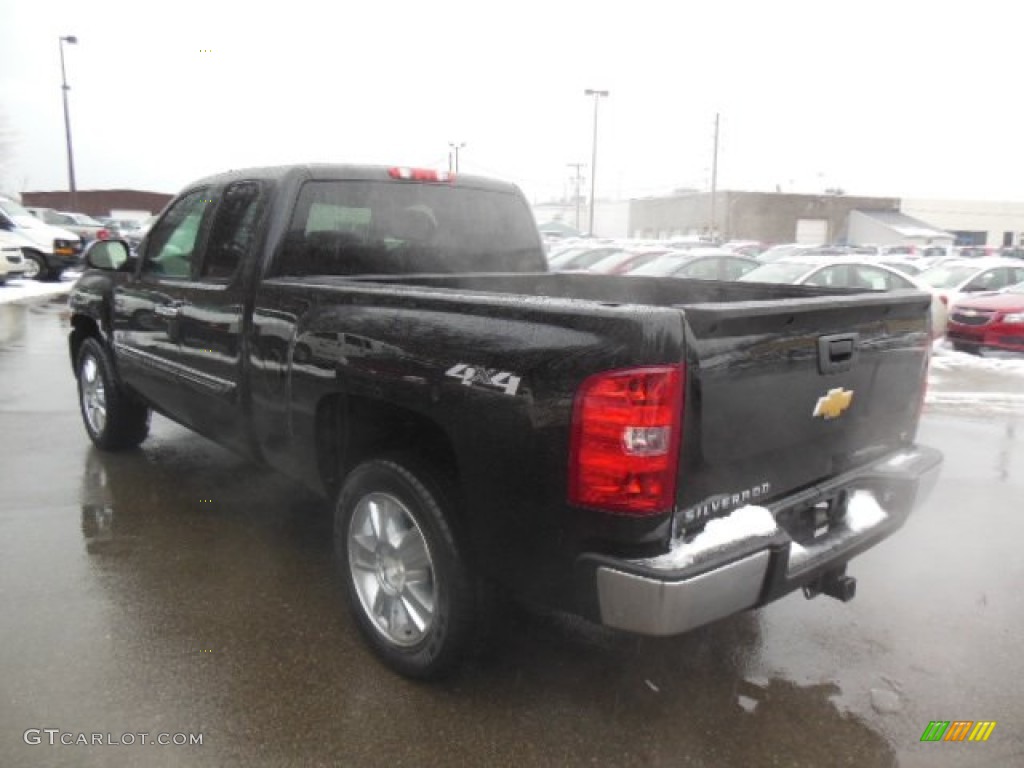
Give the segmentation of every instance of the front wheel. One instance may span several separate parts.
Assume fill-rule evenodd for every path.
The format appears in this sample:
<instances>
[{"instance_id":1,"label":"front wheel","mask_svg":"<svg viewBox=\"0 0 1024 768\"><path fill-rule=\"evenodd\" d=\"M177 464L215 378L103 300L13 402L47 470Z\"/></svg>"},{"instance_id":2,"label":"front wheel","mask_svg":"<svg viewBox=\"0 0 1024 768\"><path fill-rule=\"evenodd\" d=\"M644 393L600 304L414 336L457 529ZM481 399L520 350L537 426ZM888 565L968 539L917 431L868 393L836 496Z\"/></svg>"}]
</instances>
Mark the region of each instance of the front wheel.
<instances>
[{"instance_id":1,"label":"front wheel","mask_svg":"<svg viewBox=\"0 0 1024 768\"><path fill-rule=\"evenodd\" d=\"M952 345L953 350L956 351L976 355L980 355L980 348L972 344L966 344L954 341L953 340Z\"/></svg>"},{"instance_id":2,"label":"front wheel","mask_svg":"<svg viewBox=\"0 0 1024 768\"><path fill-rule=\"evenodd\" d=\"M414 678L436 678L452 670L463 657L477 626L477 598L473 579L450 523L453 509L432 472L407 459L378 459L361 464L350 473L339 495L335 513L334 549L351 608L361 631L379 657L396 672Z\"/></svg>"},{"instance_id":3,"label":"front wheel","mask_svg":"<svg viewBox=\"0 0 1024 768\"><path fill-rule=\"evenodd\" d=\"M90 438L97 447L108 450L121 450L138 446L148 435L150 423L150 410L122 388L114 375L112 364L104 347L96 338L88 338L83 341L78 356L77 373L80 407L85 427Z\"/></svg>"},{"instance_id":4,"label":"front wheel","mask_svg":"<svg viewBox=\"0 0 1024 768\"><path fill-rule=\"evenodd\" d=\"M24 251L24 269L21 276L25 279L29 279L42 280L47 270L44 258L41 254L33 251Z\"/></svg>"}]
</instances>

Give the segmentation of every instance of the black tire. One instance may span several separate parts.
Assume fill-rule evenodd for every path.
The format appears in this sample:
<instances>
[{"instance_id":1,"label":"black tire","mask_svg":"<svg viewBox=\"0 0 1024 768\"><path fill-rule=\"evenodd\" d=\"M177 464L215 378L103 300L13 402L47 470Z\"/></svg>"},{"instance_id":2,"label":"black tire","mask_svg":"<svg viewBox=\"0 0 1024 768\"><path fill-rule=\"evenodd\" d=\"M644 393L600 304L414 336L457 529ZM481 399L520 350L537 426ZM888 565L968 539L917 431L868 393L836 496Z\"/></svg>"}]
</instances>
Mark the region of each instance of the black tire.
<instances>
[{"instance_id":1,"label":"black tire","mask_svg":"<svg viewBox=\"0 0 1024 768\"><path fill-rule=\"evenodd\" d=\"M83 340L76 363L76 374L78 382L79 402L85 428L92 442L99 448L106 450L122 450L136 447L148 436L150 424L150 410L122 388L113 372L113 367L105 348L98 339L91 337Z\"/></svg>"},{"instance_id":2,"label":"black tire","mask_svg":"<svg viewBox=\"0 0 1024 768\"><path fill-rule=\"evenodd\" d=\"M36 251L24 250L23 254L25 261L25 270L22 275L26 279L34 279L40 281L44 280L48 270L45 260L42 254Z\"/></svg>"},{"instance_id":3,"label":"black tire","mask_svg":"<svg viewBox=\"0 0 1024 768\"><path fill-rule=\"evenodd\" d=\"M972 344L965 344L960 342L952 341L952 347L954 351L962 352L975 355L980 355L980 349L976 346Z\"/></svg>"},{"instance_id":4,"label":"black tire","mask_svg":"<svg viewBox=\"0 0 1024 768\"><path fill-rule=\"evenodd\" d=\"M336 561L357 626L380 659L395 672L414 679L436 679L452 671L462 661L475 638L480 621L479 608L481 596L451 524L453 507L439 475L408 456L371 460L356 467L347 477L335 506L334 545ZM377 525L372 523L376 507Z\"/></svg>"}]
</instances>

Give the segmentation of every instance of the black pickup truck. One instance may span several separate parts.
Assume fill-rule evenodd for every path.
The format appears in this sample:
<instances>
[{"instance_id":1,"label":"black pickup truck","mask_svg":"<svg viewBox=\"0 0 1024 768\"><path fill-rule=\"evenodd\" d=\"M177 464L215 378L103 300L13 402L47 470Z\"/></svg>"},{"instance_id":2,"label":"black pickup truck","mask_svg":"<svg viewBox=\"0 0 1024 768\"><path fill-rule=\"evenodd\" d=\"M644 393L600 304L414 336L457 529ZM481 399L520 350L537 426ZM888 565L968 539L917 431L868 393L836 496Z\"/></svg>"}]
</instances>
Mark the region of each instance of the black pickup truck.
<instances>
[{"instance_id":1,"label":"black pickup truck","mask_svg":"<svg viewBox=\"0 0 1024 768\"><path fill-rule=\"evenodd\" d=\"M548 273L536 226L521 192L506 183L408 168L314 165L230 172L189 185L166 209L135 253L119 240L93 243L86 257L90 268L72 289L70 351L86 430L100 449L132 449L147 437L151 409L316 488L335 502L334 548L356 622L378 655L403 675L429 677L452 669L480 628L488 595L507 593L634 633L670 636L770 601L796 589L850 599L856 582L845 573L847 561L897 530L936 478L942 456L914 443L930 353L929 296L918 292L864 293L809 287Z\"/></svg>"}]
</instances>

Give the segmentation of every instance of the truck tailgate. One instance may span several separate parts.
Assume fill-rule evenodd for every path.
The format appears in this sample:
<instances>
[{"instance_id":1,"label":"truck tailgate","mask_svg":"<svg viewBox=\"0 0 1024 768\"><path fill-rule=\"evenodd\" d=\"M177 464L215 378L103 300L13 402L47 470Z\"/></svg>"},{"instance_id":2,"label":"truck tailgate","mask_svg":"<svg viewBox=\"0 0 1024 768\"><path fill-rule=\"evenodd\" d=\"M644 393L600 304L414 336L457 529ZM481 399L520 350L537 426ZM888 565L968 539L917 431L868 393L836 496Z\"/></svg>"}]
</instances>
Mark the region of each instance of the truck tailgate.
<instances>
[{"instance_id":1,"label":"truck tailgate","mask_svg":"<svg viewBox=\"0 0 1024 768\"><path fill-rule=\"evenodd\" d=\"M691 333L683 449L677 498L678 520L688 526L746 504L766 501L865 463L912 440L923 394L930 348L928 296L914 291L789 299L784 302L763 301L682 306Z\"/></svg>"}]
</instances>

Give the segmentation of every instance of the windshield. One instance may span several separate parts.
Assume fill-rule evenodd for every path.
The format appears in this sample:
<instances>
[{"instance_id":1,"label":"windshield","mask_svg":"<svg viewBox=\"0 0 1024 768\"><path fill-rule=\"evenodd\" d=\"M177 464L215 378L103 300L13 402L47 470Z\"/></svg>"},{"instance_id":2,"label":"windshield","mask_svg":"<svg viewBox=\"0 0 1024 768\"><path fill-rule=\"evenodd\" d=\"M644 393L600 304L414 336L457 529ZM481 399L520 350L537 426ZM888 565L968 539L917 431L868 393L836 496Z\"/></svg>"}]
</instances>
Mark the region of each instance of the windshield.
<instances>
[{"instance_id":1,"label":"windshield","mask_svg":"<svg viewBox=\"0 0 1024 768\"><path fill-rule=\"evenodd\" d=\"M66 214L72 221L72 223L76 223L80 225L89 226L102 227L103 224L90 216L85 214L79 214L76 213L72 214Z\"/></svg>"},{"instance_id":2,"label":"windshield","mask_svg":"<svg viewBox=\"0 0 1024 768\"><path fill-rule=\"evenodd\" d=\"M0 200L0 209L12 220L16 223L22 226L34 227L38 226L40 222L31 213L15 202L8 200Z\"/></svg>"},{"instance_id":3,"label":"windshield","mask_svg":"<svg viewBox=\"0 0 1024 768\"><path fill-rule=\"evenodd\" d=\"M782 283L793 283L813 268L809 265L795 263L777 262L758 267L739 277L738 281L749 282Z\"/></svg>"},{"instance_id":4,"label":"windshield","mask_svg":"<svg viewBox=\"0 0 1024 768\"><path fill-rule=\"evenodd\" d=\"M969 265L941 265L926 270L917 275L918 279L930 287L941 288L954 288L970 278L978 271L977 267Z\"/></svg>"}]
</instances>

